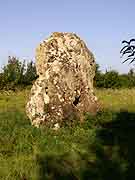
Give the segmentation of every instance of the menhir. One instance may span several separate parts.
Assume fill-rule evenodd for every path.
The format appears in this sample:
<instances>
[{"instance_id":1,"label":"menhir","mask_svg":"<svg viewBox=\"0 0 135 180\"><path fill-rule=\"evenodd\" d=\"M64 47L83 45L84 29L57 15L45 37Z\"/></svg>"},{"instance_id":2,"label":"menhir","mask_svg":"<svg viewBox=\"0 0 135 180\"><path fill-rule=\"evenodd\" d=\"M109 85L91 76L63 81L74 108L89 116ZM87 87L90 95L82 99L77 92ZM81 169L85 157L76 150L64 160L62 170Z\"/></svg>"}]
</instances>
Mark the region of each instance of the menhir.
<instances>
[{"instance_id":1,"label":"menhir","mask_svg":"<svg viewBox=\"0 0 135 180\"><path fill-rule=\"evenodd\" d=\"M83 121L84 119L84 114L88 112L92 113L96 113L98 109L98 104L97 99L93 91L93 79L95 75L95 70L96 66L94 57L91 51L87 48L85 44L76 34L70 33L63 33L55 32L46 40L42 42L39 46L36 51L36 67L37 73L39 77L35 82L31 90L29 100L27 104L26 109L27 114L31 121L33 125L38 127L43 125L55 128L61 127L62 123L68 123L68 121L78 120Z\"/></svg>"}]
</instances>

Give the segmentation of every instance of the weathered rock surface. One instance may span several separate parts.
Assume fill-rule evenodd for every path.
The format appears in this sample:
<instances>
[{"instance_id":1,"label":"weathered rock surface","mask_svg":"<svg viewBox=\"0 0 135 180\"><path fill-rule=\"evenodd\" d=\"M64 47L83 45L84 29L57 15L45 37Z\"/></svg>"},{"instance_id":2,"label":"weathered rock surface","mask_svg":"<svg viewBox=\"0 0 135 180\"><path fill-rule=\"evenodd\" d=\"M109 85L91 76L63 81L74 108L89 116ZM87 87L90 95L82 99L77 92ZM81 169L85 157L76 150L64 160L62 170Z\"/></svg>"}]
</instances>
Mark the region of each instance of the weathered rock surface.
<instances>
[{"instance_id":1,"label":"weathered rock surface","mask_svg":"<svg viewBox=\"0 0 135 180\"><path fill-rule=\"evenodd\" d=\"M30 97L26 107L26 112L32 123L34 125L38 127L41 125L48 125L51 127L58 128L63 121L68 121L74 119L80 119L82 122L84 118L83 113L88 112L95 113L98 109L97 99L93 91L93 80L95 73L95 60L93 55L88 49L83 41L76 35L72 33L62 33L54 32L48 39L44 41L39 46L36 51L36 63L37 73L39 77L34 84L31 90Z\"/></svg>"}]
</instances>

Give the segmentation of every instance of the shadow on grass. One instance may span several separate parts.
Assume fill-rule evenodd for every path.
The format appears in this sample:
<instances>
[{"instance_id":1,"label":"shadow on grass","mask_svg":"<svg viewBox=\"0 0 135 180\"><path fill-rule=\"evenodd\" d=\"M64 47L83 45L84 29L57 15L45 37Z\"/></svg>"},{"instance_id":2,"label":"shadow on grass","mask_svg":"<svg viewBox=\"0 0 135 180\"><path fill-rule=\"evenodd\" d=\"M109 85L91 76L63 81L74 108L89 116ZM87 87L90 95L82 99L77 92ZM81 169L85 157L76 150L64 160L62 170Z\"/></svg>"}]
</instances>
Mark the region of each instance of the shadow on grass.
<instances>
[{"instance_id":1,"label":"shadow on grass","mask_svg":"<svg viewBox=\"0 0 135 180\"><path fill-rule=\"evenodd\" d=\"M126 111L122 111L116 115L115 119L114 119L110 122L102 124L102 129L98 131L97 136L97 137L101 142L101 143L104 148L104 150L102 154L101 154L97 152L97 157L102 160L104 156L110 164L115 165L112 170L112 168L110 169L112 177L116 179L124 179L126 180L131 179L135 179L135 146L134 142L135 138L135 113L131 113ZM120 177L116 176L115 175L116 169L118 172ZM107 163L107 167L106 171L107 171L109 167ZM103 166L105 166L104 161L103 162ZM109 177L109 173L108 175L108 179Z\"/></svg>"},{"instance_id":2,"label":"shadow on grass","mask_svg":"<svg viewBox=\"0 0 135 180\"><path fill-rule=\"evenodd\" d=\"M100 124L96 131L96 139L93 144L88 144L89 148L88 153L84 154L78 154L76 159L69 158L69 153L62 156L53 155L47 156L41 156L37 157L37 161L39 165L40 173L40 180L48 179L53 180L53 179L58 180L64 179L65 180L71 179L76 180L76 179L81 180L118 180L126 180L135 179L135 146L134 142L135 138L135 113L131 113L126 111L121 111L114 116L110 122L105 122ZM95 153L96 159L93 161L89 160L89 156L91 156L91 152Z\"/></svg>"},{"instance_id":3,"label":"shadow on grass","mask_svg":"<svg viewBox=\"0 0 135 180\"><path fill-rule=\"evenodd\" d=\"M76 175L75 177L74 171L75 171L73 167L72 160L68 159L70 160L67 159L69 155L67 154L66 154L59 156L55 155L41 156L38 157L38 161L40 166L40 176L39 180L45 180L43 179L50 180L77 180Z\"/></svg>"}]
</instances>

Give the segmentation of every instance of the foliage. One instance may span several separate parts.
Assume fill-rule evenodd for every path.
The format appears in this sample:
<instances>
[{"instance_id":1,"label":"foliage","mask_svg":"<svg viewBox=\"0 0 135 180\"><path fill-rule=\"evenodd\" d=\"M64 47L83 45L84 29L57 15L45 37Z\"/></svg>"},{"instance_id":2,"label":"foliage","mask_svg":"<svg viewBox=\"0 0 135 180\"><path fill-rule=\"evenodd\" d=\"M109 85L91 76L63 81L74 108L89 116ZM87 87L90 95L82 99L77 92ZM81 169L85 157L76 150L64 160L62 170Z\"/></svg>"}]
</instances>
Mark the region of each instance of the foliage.
<instances>
[{"instance_id":1,"label":"foliage","mask_svg":"<svg viewBox=\"0 0 135 180\"><path fill-rule=\"evenodd\" d=\"M37 78L36 69L36 67L34 63L31 61L27 63L27 67L26 71L24 75L24 79L23 82L25 85L29 85L33 83L32 82Z\"/></svg>"},{"instance_id":2,"label":"foliage","mask_svg":"<svg viewBox=\"0 0 135 180\"><path fill-rule=\"evenodd\" d=\"M6 81L4 79L4 74L2 73L0 73L0 91L2 88L3 90L6 85Z\"/></svg>"},{"instance_id":3,"label":"foliage","mask_svg":"<svg viewBox=\"0 0 135 180\"><path fill-rule=\"evenodd\" d=\"M96 64L96 68L94 80L94 86L99 88L104 87L104 74L100 71L100 67L99 64Z\"/></svg>"},{"instance_id":4,"label":"foliage","mask_svg":"<svg viewBox=\"0 0 135 180\"><path fill-rule=\"evenodd\" d=\"M1 74L0 75L0 89L15 89L15 88L20 86L24 87L24 86L32 84L32 83L37 77L35 65L32 61L27 63L27 66L25 62L26 61L21 62L18 58L14 57L10 57L9 55L7 65L5 65Z\"/></svg>"},{"instance_id":5,"label":"foliage","mask_svg":"<svg viewBox=\"0 0 135 180\"><path fill-rule=\"evenodd\" d=\"M116 71L115 70L107 71L104 73L103 74L100 70L100 67L97 63L96 68L96 72L94 80L94 86L98 88L110 88L114 89L125 88L130 88L135 87L135 74L133 69L130 69L128 74L120 74Z\"/></svg>"},{"instance_id":6,"label":"foliage","mask_svg":"<svg viewBox=\"0 0 135 180\"><path fill-rule=\"evenodd\" d=\"M24 62L23 64L15 57L10 57L10 55L8 59L8 63L5 67L4 65L3 72L3 76L6 86L9 86L9 83L12 88L21 83L22 78L24 69Z\"/></svg>"},{"instance_id":7,"label":"foliage","mask_svg":"<svg viewBox=\"0 0 135 180\"><path fill-rule=\"evenodd\" d=\"M4 89L9 90L9 89L14 90L18 88L19 87L23 87L23 88L29 85L32 85L35 80L36 80L38 76L37 76L35 63L32 61L28 61L26 64L26 61L20 61L18 58L14 57L10 57L9 56L7 65L4 66L3 70L0 74L0 89ZM112 89L119 88L130 88L135 87L135 74L133 69L130 69L129 73L127 74L120 74L116 71L115 70L107 71L104 73L101 72L99 64L96 64L96 71L94 81L94 86L98 88L114 88Z\"/></svg>"},{"instance_id":8,"label":"foliage","mask_svg":"<svg viewBox=\"0 0 135 180\"><path fill-rule=\"evenodd\" d=\"M104 88L119 88L120 86L120 81L118 72L111 70L113 71L106 72L104 76Z\"/></svg>"},{"instance_id":9,"label":"foliage","mask_svg":"<svg viewBox=\"0 0 135 180\"><path fill-rule=\"evenodd\" d=\"M128 61L130 61L129 65L130 64L133 63L135 60L135 46L134 42L135 44L135 39L131 39L130 41L124 41L126 40L122 41L122 44L127 44L123 46L125 47L122 47L121 51L120 52L122 55L122 57L126 55L127 55L125 60L122 62L124 63Z\"/></svg>"}]
</instances>

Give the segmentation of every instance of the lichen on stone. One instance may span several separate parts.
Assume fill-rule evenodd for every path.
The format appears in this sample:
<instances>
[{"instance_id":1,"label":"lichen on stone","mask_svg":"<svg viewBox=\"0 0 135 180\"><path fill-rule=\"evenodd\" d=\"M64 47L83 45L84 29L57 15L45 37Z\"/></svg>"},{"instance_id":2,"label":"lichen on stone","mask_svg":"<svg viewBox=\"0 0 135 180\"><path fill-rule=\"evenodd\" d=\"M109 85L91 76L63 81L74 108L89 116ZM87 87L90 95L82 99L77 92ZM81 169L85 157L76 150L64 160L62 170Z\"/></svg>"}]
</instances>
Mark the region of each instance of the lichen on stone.
<instances>
[{"instance_id":1,"label":"lichen on stone","mask_svg":"<svg viewBox=\"0 0 135 180\"><path fill-rule=\"evenodd\" d=\"M87 112L95 113L98 109L97 99L94 94L93 85L93 79L95 75L95 70L96 66L94 56L91 51L87 48L86 44L74 33L66 33L54 32L49 38L45 40L37 47L36 52L36 67L37 73L39 77L35 82L31 90L29 100L27 104L26 109L27 114L31 121L33 125L37 126L49 124L50 122L50 127L58 128L63 121L68 121L68 119L76 118L80 118L80 120L84 120L83 115L86 111Z\"/></svg>"}]
</instances>

